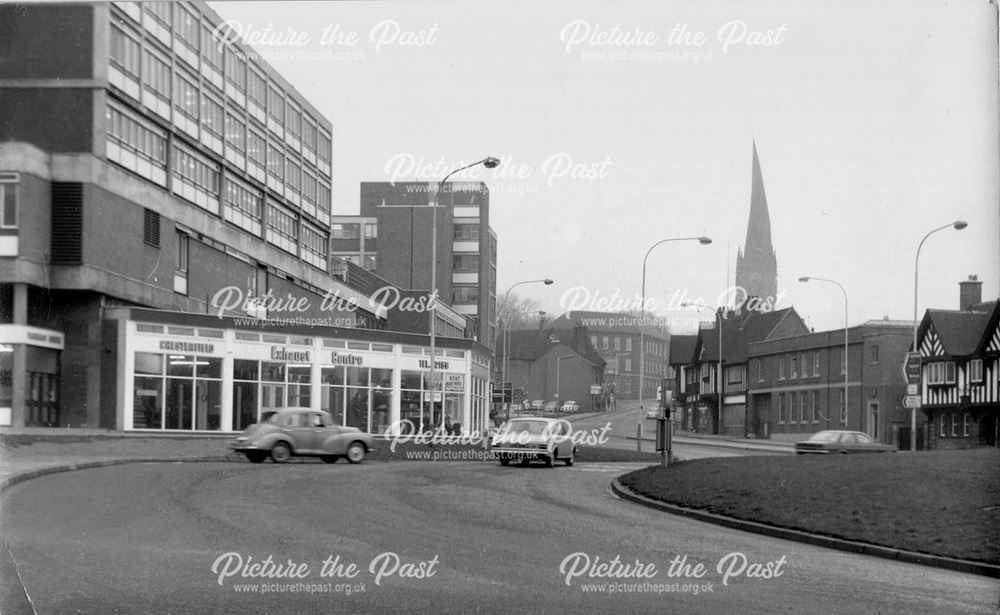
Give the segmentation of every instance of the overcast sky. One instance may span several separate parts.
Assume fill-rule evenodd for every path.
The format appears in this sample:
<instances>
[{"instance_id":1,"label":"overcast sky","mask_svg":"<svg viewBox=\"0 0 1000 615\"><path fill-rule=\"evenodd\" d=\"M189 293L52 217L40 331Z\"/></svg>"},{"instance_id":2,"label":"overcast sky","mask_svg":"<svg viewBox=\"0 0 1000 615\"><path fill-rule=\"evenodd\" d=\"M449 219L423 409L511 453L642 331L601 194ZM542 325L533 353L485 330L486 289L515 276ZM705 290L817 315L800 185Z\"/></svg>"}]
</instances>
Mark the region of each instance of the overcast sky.
<instances>
[{"instance_id":1,"label":"overcast sky","mask_svg":"<svg viewBox=\"0 0 1000 615\"><path fill-rule=\"evenodd\" d=\"M667 243L651 253L646 291L658 315L683 321L699 314L668 309L677 292L712 305L734 278L736 251L744 242L749 208L752 140L756 138L768 198L782 307L792 304L817 331L843 325L843 297L835 285L797 282L799 276L832 277L848 290L851 325L875 318L912 318L914 259L922 235L957 218L969 221L968 229L940 231L925 243L920 260L920 307L957 308L958 282L975 273L983 280L984 298L997 298L1000 275L998 168L997 17L989 2L651 2L617 6L611 2L533 2L211 3L246 34L265 36L256 47L333 125L333 213L357 214L360 181L437 180L454 168L490 155L503 159L501 168L463 176L490 184L492 225L499 237L498 295L517 281L551 276L554 286L522 286L515 292L535 299L554 316L569 308L563 295L574 288L577 299L619 296L634 303L640 295L643 256L650 245L664 238L708 235L714 244ZM297 41L266 40L266 27Z\"/></svg>"}]
</instances>

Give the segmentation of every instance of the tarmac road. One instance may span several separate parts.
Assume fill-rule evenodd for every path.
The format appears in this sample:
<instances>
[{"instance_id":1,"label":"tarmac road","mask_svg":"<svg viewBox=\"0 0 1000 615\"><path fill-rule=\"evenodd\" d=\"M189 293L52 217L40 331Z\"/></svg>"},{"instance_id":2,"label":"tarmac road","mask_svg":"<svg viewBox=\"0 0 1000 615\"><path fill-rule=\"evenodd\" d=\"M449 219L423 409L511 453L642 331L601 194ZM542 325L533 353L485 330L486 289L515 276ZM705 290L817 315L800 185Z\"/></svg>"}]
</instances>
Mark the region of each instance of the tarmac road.
<instances>
[{"instance_id":1,"label":"tarmac road","mask_svg":"<svg viewBox=\"0 0 1000 615\"><path fill-rule=\"evenodd\" d=\"M726 529L653 511L616 498L607 491L611 477L638 466L625 464L580 464L552 469L466 462L365 463L360 465L299 463L285 465L213 462L133 464L52 475L25 482L4 493L4 537L37 614L86 613L544 613L988 613L997 606L997 580L834 551ZM0 604L5 615L25 605ZM272 567L253 567L271 558Z\"/></svg>"}]
</instances>

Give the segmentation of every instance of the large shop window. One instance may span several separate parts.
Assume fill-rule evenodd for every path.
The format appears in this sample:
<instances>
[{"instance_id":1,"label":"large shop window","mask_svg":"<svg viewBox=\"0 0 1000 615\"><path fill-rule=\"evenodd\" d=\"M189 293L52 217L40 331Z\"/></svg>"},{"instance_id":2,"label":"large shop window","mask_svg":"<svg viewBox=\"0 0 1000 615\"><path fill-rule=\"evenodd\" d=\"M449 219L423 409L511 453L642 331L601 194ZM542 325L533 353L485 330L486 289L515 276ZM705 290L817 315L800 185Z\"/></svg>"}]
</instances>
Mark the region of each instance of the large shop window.
<instances>
[{"instance_id":1,"label":"large shop window","mask_svg":"<svg viewBox=\"0 0 1000 615\"><path fill-rule=\"evenodd\" d=\"M335 424L357 427L363 431L379 434L385 432L389 424L393 390L392 383L392 369L358 367L324 366L321 373L321 409L331 414Z\"/></svg>"},{"instance_id":2,"label":"large shop window","mask_svg":"<svg viewBox=\"0 0 1000 615\"><path fill-rule=\"evenodd\" d=\"M266 412L286 407L311 407L311 366L264 361L235 359L234 364L233 391L233 430L241 430L266 418Z\"/></svg>"},{"instance_id":3,"label":"large shop window","mask_svg":"<svg viewBox=\"0 0 1000 615\"><path fill-rule=\"evenodd\" d=\"M139 352L135 354L134 385L133 427L139 429L221 431L221 397L222 381L221 377L222 359L192 355L147 353Z\"/></svg>"},{"instance_id":4,"label":"large shop window","mask_svg":"<svg viewBox=\"0 0 1000 615\"><path fill-rule=\"evenodd\" d=\"M457 433L462 428L460 424L463 406L462 381L463 375L440 373L435 374L438 386L433 405L430 402L429 375L418 371L403 371L401 375L400 392L400 421L410 421L413 427L421 432L441 429L451 433ZM440 391L442 378L445 383L445 392Z\"/></svg>"}]
</instances>

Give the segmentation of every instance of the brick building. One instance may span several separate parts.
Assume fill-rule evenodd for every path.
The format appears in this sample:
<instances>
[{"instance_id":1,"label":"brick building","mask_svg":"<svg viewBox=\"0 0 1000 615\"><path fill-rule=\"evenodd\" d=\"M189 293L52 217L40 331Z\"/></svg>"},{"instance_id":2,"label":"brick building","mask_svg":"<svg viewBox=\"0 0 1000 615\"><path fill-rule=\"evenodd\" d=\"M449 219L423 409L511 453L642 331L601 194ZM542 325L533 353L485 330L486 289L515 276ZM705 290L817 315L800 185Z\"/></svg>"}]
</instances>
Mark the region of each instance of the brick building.
<instances>
[{"instance_id":1,"label":"brick building","mask_svg":"<svg viewBox=\"0 0 1000 615\"><path fill-rule=\"evenodd\" d=\"M800 440L820 430L841 429L865 432L877 441L892 444L909 443L907 412L901 405L906 388L900 368L911 342L912 322L886 320L869 321L847 329L846 398L845 394L844 329L805 333L749 344L749 411L752 423L751 433L760 438Z\"/></svg>"},{"instance_id":2,"label":"brick building","mask_svg":"<svg viewBox=\"0 0 1000 615\"><path fill-rule=\"evenodd\" d=\"M159 326L156 356L121 355L114 367L107 364L109 315L114 308L152 308L173 314L249 317L281 330L281 318L312 323L315 339L346 346L348 330L397 328L427 333L427 319L378 305L372 296L389 282L357 266L330 258L332 124L272 68L239 41L222 43L215 32L223 20L204 2L111 2L87 4L34 4L26 11L12 4L0 5L0 38L8 49L0 66L0 290L0 424L72 427L136 427L128 408L152 402L159 411L156 429L169 429L165 416L188 417L172 428L188 431L233 429L237 425L217 418L243 416L243 410L226 407L235 398L233 357L215 356L225 338L235 344L239 320L215 327L154 324L157 318L143 312L146 323L128 323L126 330L140 338ZM261 408L300 401L291 391L318 385L289 361L276 361L265 387L262 358L257 357L255 398L244 398L256 417ZM465 409L489 379L479 375L481 346L461 350ZM438 313L441 336L464 337L466 318L444 306ZM274 332L275 357L300 356L303 351L283 349L301 337ZM138 363L140 369L159 369L163 378L157 386L140 386L132 373ZM174 381L167 372L197 367L208 374L202 388L197 374ZM392 352L426 352L426 344L409 337ZM118 374L116 388L106 386L111 368ZM263 333L245 333L265 345ZM323 407L318 393L308 403Z\"/></svg>"},{"instance_id":3,"label":"brick building","mask_svg":"<svg viewBox=\"0 0 1000 615\"><path fill-rule=\"evenodd\" d=\"M432 204L437 203L437 288L442 301L470 320L474 338L491 348L496 334L496 284L497 238L489 223L489 190L483 182L447 182L443 194L438 195L438 184L431 182L362 182L360 190L360 215L334 215L332 233L332 251L335 256L361 266L404 288L429 289L433 287L431 279L431 258Z\"/></svg>"}]
</instances>

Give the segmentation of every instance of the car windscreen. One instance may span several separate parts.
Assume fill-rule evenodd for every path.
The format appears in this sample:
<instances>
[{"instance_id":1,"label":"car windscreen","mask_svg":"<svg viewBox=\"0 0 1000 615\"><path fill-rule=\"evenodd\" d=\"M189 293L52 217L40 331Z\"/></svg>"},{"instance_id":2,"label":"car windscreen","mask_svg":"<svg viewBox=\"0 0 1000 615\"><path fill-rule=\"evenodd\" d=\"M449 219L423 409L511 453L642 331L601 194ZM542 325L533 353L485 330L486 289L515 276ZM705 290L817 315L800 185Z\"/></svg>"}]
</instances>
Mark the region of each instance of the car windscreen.
<instances>
[{"instance_id":1,"label":"car windscreen","mask_svg":"<svg viewBox=\"0 0 1000 615\"><path fill-rule=\"evenodd\" d=\"M535 435L542 435L549 423L542 421L523 421L513 420L508 425L507 430L512 433L519 433L524 432Z\"/></svg>"}]
</instances>

